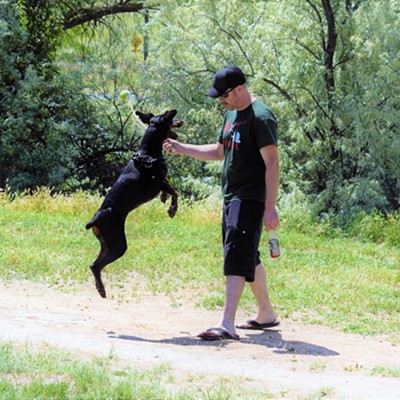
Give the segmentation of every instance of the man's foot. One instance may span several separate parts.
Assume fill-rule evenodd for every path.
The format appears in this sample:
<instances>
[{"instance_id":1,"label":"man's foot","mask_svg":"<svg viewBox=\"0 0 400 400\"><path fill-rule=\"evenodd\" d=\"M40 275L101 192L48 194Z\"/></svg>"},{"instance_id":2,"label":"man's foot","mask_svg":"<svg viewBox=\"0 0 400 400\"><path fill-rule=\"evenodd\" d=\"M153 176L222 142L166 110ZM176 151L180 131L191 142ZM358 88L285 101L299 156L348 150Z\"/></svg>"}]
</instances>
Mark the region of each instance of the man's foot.
<instances>
[{"instance_id":1,"label":"man's foot","mask_svg":"<svg viewBox=\"0 0 400 400\"><path fill-rule=\"evenodd\" d=\"M198 334L198 337L203 340L213 341L220 340L240 340L240 339L239 335L235 334L230 334L226 329L218 327L212 327L214 328L210 328L205 331Z\"/></svg>"},{"instance_id":2,"label":"man's foot","mask_svg":"<svg viewBox=\"0 0 400 400\"><path fill-rule=\"evenodd\" d=\"M258 323L257 321L253 320L247 320L245 323L240 325L236 326L238 329L251 330L262 330L274 327L279 325L280 323L281 322L277 321L266 323Z\"/></svg>"}]
</instances>

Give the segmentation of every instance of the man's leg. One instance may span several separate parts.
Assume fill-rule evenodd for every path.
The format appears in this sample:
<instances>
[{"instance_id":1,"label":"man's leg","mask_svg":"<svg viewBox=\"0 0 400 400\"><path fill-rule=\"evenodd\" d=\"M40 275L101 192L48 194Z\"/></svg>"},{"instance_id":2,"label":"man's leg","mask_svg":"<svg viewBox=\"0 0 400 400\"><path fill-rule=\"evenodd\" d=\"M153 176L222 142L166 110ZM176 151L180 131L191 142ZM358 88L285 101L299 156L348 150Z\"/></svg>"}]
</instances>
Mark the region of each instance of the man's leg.
<instances>
[{"instance_id":1,"label":"man's leg","mask_svg":"<svg viewBox=\"0 0 400 400\"><path fill-rule=\"evenodd\" d=\"M200 333L197 337L207 340L215 340L220 338L226 332L231 335L230 339L239 339L239 337L236 333L235 326L235 315L237 310L241 295L244 289L245 283L245 277L228 275L226 278L226 284L225 305L222 319L219 325Z\"/></svg>"},{"instance_id":2,"label":"man's leg","mask_svg":"<svg viewBox=\"0 0 400 400\"><path fill-rule=\"evenodd\" d=\"M223 315L220 326L225 329L231 334L235 334L235 318L236 312L238 308L239 302L244 289L245 283L245 277L229 275L226 278L226 284L225 303Z\"/></svg>"},{"instance_id":3,"label":"man's leg","mask_svg":"<svg viewBox=\"0 0 400 400\"><path fill-rule=\"evenodd\" d=\"M258 308L258 312L253 320L260 324L272 323L276 321L276 316L269 298L267 286L266 273L264 268L261 263L256 267L255 274L255 278L254 282L249 283L251 289L253 293L257 303ZM243 324L239 327L245 327L249 324Z\"/></svg>"}]
</instances>

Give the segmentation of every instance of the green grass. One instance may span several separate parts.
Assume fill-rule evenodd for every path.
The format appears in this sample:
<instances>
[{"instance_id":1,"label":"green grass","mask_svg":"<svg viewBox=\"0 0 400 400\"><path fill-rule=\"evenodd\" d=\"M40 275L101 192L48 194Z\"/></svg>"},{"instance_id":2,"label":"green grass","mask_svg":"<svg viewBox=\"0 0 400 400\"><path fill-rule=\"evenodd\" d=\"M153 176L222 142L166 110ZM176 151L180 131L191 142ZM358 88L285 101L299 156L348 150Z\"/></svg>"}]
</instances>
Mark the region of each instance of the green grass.
<instances>
[{"instance_id":1,"label":"green grass","mask_svg":"<svg viewBox=\"0 0 400 400\"><path fill-rule=\"evenodd\" d=\"M34 350L28 345L18 346L9 342L0 342L0 400L24 400L28 399L59 400L97 400L101 399L114 400L148 399L177 400L192 399L223 400L231 398L246 400L249 392L242 393L242 388L239 381L234 382L214 381L202 382L201 377L197 377L195 383L190 376L176 378L171 372L171 368L167 365L162 363L149 369L142 368L138 369L124 365L111 354L107 357L95 358L90 361L85 361L73 355L53 347L49 347L40 351ZM250 394L253 400L270 398L270 394L254 389Z\"/></svg>"},{"instance_id":2,"label":"green grass","mask_svg":"<svg viewBox=\"0 0 400 400\"><path fill-rule=\"evenodd\" d=\"M303 321L331 326L346 332L387 335L395 342L399 343L400 319L399 222L391 220L389 228L378 219L379 233L384 228L392 233L386 244L375 232L371 219L356 221L358 227L366 227L359 232L354 227L352 237L325 224L312 224L305 209L295 208L281 211L280 237L282 256L275 260L269 259L265 234L262 239L261 253L267 271L271 298L280 317L301 317ZM177 216L172 220L166 214L167 207L155 200L130 214L126 227L129 249L124 257L105 269L107 285L116 287L125 297L134 296L135 285L145 291L167 294L177 307L187 299L194 300L200 308L216 309L224 305L224 281L221 270L220 201L210 199L192 206L181 203ZM45 399L168 399L172 400L189 399L224 400L230 398L266 399L274 395L256 389L243 393L241 382L229 377L211 379L195 376L176 377L169 365L161 364L149 369L126 366L112 354L104 358L95 358L87 361L52 347L34 351L30 346L0 341L0 400ZM32 196L18 196L12 200L4 193L0 193L0 275L3 280L26 279L68 288L92 278L88 267L98 253L99 245L92 233L83 229L101 202L101 198L82 193L71 196L51 196L45 189ZM399 368L376 367L369 372L374 375L399 377ZM254 302L250 291L247 287L239 307L254 311ZM332 390L325 388L308 398L325 398ZM127 293L123 285L130 280L131 293ZM324 370L324 365L313 364L311 368Z\"/></svg>"},{"instance_id":3,"label":"green grass","mask_svg":"<svg viewBox=\"0 0 400 400\"><path fill-rule=\"evenodd\" d=\"M371 372L371 375L375 375L379 376L390 377L400 378L400 365L392 368L391 368L379 366L373 368Z\"/></svg>"},{"instance_id":4,"label":"green grass","mask_svg":"<svg viewBox=\"0 0 400 400\"><path fill-rule=\"evenodd\" d=\"M400 250L397 245L368 241L362 231L351 237L324 224L311 224L305 211L299 208L281 211L280 240L282 255L279 259L270 260L265 234L262 239L261 254L267 271L270 296L277 312L281 318L301 315L302 321L331 326L346 332L365 334L387 334L397 341L400 328ZM146 204L129 215L126 227L128 250L125 256L105 269L107 285L122 285L129 280L142 290L170 295L177 306L186 298L194 300L199 307L214 309L222 306L224 301L224 278L222 274L222 261L220 231L220 204L218 200L210 199L190 206L181 201L177 216L171 220L167 215L167 206L156 200ZM71 196L52 196L44 189L31 196L18 196L12 200L4 193L0 194L0 275L4 280L25 279L56 285L85 282L91 278L88 267L99 251L99 244L90 231L83 228L101 203L101 198L82 193ZM254 310L254 301L250 291L247 287L239 307ZM393 243L398 243L396 238L400 235L400 221L390 221Z\"/></svg>"}]
</instances>

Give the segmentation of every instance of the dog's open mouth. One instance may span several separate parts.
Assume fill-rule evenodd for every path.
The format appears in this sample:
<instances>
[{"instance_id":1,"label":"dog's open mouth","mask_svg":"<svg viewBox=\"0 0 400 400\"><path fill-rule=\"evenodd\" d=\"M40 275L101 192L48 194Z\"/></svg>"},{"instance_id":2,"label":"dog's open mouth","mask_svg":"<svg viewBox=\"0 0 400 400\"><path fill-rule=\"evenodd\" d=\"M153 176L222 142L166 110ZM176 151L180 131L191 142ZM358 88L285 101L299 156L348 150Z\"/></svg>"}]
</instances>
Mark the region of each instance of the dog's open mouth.
<instances>
[{"instance_id":1,"label":"dog's open mouth","mask_svg":"<svg viewBox=\"0 0 400 400\"><path fill-rule=\"evenodd\" d=\"M183 121L181 120L175 119L172 121L171 128L167 137L172 139L176 139L178 138L178 134L173 130L172 129L173 128L181 127L183 125Z\"/></svg>"},{"instance_id":2,"label":"dog's open mouth","mask_svg":"<svg viewBox=\"0 0 400 400\"><path fill-rule=\"evenodd\" d=\"M175 140L179 137L178 136L176 132L171 130L169 133L168 138L170 138Z\"/></svg>"}]
</instances>

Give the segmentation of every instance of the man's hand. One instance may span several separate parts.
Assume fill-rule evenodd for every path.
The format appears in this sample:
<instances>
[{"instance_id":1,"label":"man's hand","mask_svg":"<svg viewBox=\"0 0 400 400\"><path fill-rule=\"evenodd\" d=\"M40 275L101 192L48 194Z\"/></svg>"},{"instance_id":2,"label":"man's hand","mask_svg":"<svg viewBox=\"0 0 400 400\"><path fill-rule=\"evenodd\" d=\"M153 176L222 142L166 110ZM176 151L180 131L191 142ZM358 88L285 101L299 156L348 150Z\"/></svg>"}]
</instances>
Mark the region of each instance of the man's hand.
<instances>
[{"instance_id":1,"label":"man's hand","mask_svg":"<svg viewBox=\"0 0 400 400\"><path fill-rule=\"evenodd\" d=\"M179 147L179 143L176 141L172 139L166 139L163 143L163 149L169 154L177 154L177 148Z\"/></svg>"},{"instance_id":2,"label":"man's hand","mask_svg":"<svg viewBox=\"0 0 400 400\"><path fill-rule=\"evenodd\" d=\"M264 213L264 224L267 231L272 230L277 230L279 225L279 218L276 209L271 209L273 210L265 210Z\"/></svg>"}]
</instances>

